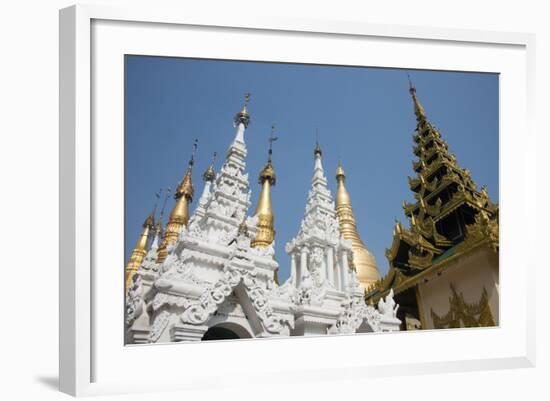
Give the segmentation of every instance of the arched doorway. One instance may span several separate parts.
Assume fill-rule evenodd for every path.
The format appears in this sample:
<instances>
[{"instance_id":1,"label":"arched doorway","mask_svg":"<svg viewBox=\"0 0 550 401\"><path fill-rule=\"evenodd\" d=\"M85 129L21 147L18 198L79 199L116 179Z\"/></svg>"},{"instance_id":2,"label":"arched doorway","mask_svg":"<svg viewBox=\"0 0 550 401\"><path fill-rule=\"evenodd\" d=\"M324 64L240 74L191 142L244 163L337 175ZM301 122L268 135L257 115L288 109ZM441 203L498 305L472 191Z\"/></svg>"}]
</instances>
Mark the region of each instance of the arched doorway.
<instances>
[{"instance_id":1,"label":"arched doorway","mask_svg":"<svg viewBox=\"0 0 550 401\"><path fill-rule=\"evenodd\" d=\"M215 340L238 339L240 338L235 332L229 329L222 327L216 326L208 329L204 335L201 340L204 341Z\"/></svg>"},{"instance_id":2,"label":"arched doorway","mask_svg":"<svg viewBox=\"0 0 550 401\"><path fill-rule=\"evenodd\" d=\"M201 340L203 341L216 340L226 340L248 338L252 337L250 333L243 327L237 324L228 322L223 322L223 323L214 325L207 330L203 336Z\"/></svg>"}]
</instances>

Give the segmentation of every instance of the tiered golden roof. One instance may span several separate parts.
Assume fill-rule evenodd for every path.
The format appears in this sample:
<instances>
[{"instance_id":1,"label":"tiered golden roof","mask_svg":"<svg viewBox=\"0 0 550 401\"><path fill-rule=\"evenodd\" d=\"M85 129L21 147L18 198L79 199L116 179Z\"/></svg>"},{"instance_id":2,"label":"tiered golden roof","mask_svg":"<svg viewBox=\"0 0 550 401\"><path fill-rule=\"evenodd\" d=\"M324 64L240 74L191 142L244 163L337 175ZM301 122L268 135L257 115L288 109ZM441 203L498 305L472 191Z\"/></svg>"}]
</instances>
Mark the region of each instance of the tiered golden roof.
<instances>
[{"instance_id":1,"label":"tiered golden roof","mask_svg":"<svg viewBox=\"0 0 550 401\"><path fill-rule=\"evenodd\" d=\"M192 181L192 170L194 162L194 156L197 146L197 142L195 141L192 155L189 161L185 175L178 186L174 195L176 203L171 212L165 231L163 239L159 248L157 262L161 263L167 258L167 247L176 242L182 227L187 225L190 217L189 210L189 204L192 200L194 193L194 189Z\"/></svg>"},{"instance_id":2,"label":"tiered golden roof","mask_svg":"<svg viewBox=\"0 0 550 401\"><path fill-rule=\"evenodd\" d=\"M342 236L352 242L353 260L353 265L356 270L358 279L361 285L366 289L378 280L380 276L374 256L368 250L361 239L357 231L357 226L351 203L350 197L345 185L346 176L341 162L339 162L336 172L337 187L336 200L336 211Z\"/></svg>"},{"instance_id":3,"label":"tiered golden roof","mask_svg":"<svg viewBox=\"0 0 550 401\"><path fill-rule=\"evenodd\" d=\"M487 242L493 249L498 250L498 206L492 203L485 187L478 191L468 169L459 167L455 154L449 153L446 141L442 139L439 131L428 121L425 111L418 98L415 87L411 84L410 90L417 122L416 130L413 136L414 143L413 152L419 159L412 164L417 177L409 178L409 187L413 192L416 203L403 202L403 209L410 222L410 228L406 229L397 222L394 229L392 246L385 251L391 268L386 277L375 284L367 294L367 298L383 296L391 288L397 293L415 284L419 276L450 256L456 257L465 247Z\"/></svg>"}]
</instances>

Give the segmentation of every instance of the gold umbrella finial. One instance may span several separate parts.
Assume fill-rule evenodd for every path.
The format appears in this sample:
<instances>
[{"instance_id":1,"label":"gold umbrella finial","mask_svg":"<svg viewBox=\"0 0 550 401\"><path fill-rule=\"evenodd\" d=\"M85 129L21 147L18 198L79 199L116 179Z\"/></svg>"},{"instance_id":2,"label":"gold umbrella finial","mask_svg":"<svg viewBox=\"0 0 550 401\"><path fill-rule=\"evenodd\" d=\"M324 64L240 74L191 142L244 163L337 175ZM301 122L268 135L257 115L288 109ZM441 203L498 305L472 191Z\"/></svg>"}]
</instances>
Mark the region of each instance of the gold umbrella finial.
<instances>
[{"instance_id":1,"label":"gold umbrella finial","mask_svg":"<svg viewBox=\"0 0 550 401\"><path fill-rule=\"evenodd\" d=\"M235 115L234 121L236 125L240 124L244 124L245 128L249 126L248 125L250 121L250 116L248 112L248 105L250 100L251 94L248 92L244 94L244 104L240 112Z\"/></svg>"},{"instance_id":2,"label":"gold umbrella finial","mask_svg":"<svg viewBox=\"0 0 550 401\"><path fill-rule=\"evenodd\" d=\"M203 181L208 181L213 182L215 178L215 172L214 167L217 155L217 152L214 152L213 155L211 164L203 174Z\"/></svg>"},{"instance_id":3,"label":"gold umbrella finial","mask_svg":"<svg viewBox=\"0 0 550 401\"><path fill-rule=\"evenodd\" d=\"M412 97L414 105L414 109L416 117L417 117L417 121L424 121L426 120L426 116L425 111L418 98L416 92L416 88L413 84L411 78L409 74L407 74L408 79L409 83L409 91Z\"/></svg>"},{"instance_id":4,"label":"gold umbrella finial","mask_svg":"<svg viewBox=\"0 0 550 401\"><path fill-rule=\"evenodd\" d=\"M171 212L165 231L163 239L159 248L157 262L161 263L166 259L168 246L176 242L182 227L187 225L189 221L189 204L192 200L194 193L194 189L192 179L192 169L194 164L194 160L198 145L198 139L194 140L192 153L186 172L183 178L176 189L174 196L176 202Z\"/></svg>"}]
</instances>

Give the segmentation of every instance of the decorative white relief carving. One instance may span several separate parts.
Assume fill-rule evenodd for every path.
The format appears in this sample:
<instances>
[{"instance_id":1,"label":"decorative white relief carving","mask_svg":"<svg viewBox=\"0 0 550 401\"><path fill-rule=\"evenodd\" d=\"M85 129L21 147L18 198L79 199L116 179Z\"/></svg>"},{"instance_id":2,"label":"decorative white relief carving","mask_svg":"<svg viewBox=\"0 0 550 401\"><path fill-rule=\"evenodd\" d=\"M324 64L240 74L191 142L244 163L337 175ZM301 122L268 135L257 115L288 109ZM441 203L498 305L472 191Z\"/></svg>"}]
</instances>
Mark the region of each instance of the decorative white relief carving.
<instances>
[{"instance_id":1,"label":"decorative white relief carving","mask_svg":"<svg viewBox=\"0 0 550 401\"><path fill-rule=\"evenodd\" d=\"M127 295L127 325L131 324L144 313L151 317L148 338L150 342L170 340L199 340L210 323L221 319L211 319L215 313L250 319L249 313L255 313L262 327L253 335L261 337L294 333L295 316L300 313L302 324L324 324L330 333L353 333L365 322L374 331L380 330L381 314L372 307L365 305L354 269L349 269L349 285L341 291L335 288L342 252L348 252L348 260L352 266L351 242L341 238L331 193L327 185L320 158L316 159L313 178L299 232L284 248L293 257L294 275L280 287L273 280L273 272L277 267L274 243L264 248L251 248L251 240L256 234L258 217L247 217L251 196L245 160L244 126L239 126L237 136L227 151L224 163L208 191L204 190L196 210L191 217L187 228L182 229L175 244L167 246L168 256L162 264L156 263L156 248L147 254L134 283ZM379 307L387 314L398 311L390 295ZM383 328L390 330L397 326L393 320ZM239 224L246 222L247 230L239 231ZM169 327L171 336L163 335ZM148 320L141 318L138 323Z\"/></svg>"},{"instance_id":2,"label":"decorative white relief carving","mask_svg":"<svg viewBox=\"0 0 550 401\"><path fill-rule=\"evenodd\" d=\"M393 298L394 294L391 288L389 294L385 297L384 301L381 297L378 303L378 309L381 314L389 318L397 318L397 311L399 307L395 302Z\"/></svg>"},{"instance_id":3,"label":"decorative white relief carving","mask_svg":"<svg viewBox=\"0 0 550 401\"><path fill-rule=\"evenodd\" d=\"M152 247L148 252L145 257L143 262L139 269L138 273L145 272L152 273L156 275L160 270L160 264L156 262L158 255L156 247Z\"/></svg>"},{"instance_id":4,"label":"decorative white relief carving","mask_svg":"<svg viewBox=\"0 0 550 401\"><path fill-rule=\"evenodd\" d=\"M128 290L126 297L126 322L127 326L131 326L135 320L137 320L145 310L146 306L143 297L143 293L142 280L140 274L135 274L133 278L133 282L131 287Z\"/></svg>"},{"instance_id":5,"label":"decorative white relief carving","mask_svg":"<svg viewBox=\"0 0 550 401\"><path fill-rule=\"evenodd\" d=\"M275 241L273 241L273 243L266 247L260 248L250 248L249 252L254 255L261 257L273 257L275 253L274 248Z\"/></svg>"},{"instance_id":6,"label":"decorative white relief carving","mask_svg":"<svg viewBox=\"0 0 550 401\"><path fill-rule=\"evenodd\" d=\"M166 310L164 310L159 312L159 313L155 315L149 336L151 342L156 342L160 337L164 331L167 327L170 321L170 313Z\"/></svg>"},{"instance_id":7,"label":"decorative white relief carving","mask_svg":"<svg viewBox=\"0 0 550 401\"><path fill-rule=\"evenodd\" d=\"M361 298L348 298L343 304L344 308L343 312L340 316L336 324L330 329L329 333L347 334L354 333L358 330L362 323L366 323L372 331L380 331L380 313L371 306L365 304Z\"/></svg>"},{"instance_id":8,"label":"decorative white relief carving","mask_svg":"<svg viewBox=\"0 0 550 401\"><path fill-rule=\"evenodd\" d=\"M275 334L281 332L284 328L284 324L292 324L288 319L276 315L271 308L268 297L269 292L266 285L261 281L256 279L255 274L243 269L235 268L229 264L224 267L224 277L220 280L205 289L203 294L198 301L191 303L186 309L180 318L183 323L190 323L198 325L203 324L207 321L217 308L232 292L237 285L242 282L258 316L263 324L267 332Z\"/></svg>"}]
</instances>

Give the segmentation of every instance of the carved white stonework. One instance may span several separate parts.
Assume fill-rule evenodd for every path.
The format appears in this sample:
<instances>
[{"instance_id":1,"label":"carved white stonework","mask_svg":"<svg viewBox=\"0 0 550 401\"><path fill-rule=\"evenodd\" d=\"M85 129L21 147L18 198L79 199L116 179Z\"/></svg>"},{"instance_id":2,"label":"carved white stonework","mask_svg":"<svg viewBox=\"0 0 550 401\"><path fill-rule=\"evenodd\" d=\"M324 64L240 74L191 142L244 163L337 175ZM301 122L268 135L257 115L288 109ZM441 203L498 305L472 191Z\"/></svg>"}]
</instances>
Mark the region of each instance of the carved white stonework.
<instances>
[{"instance_id":1,"label":"carved white stonework","mask_svg":"<svg viewBox=\"0 0 550 401\"><path fill-rule=\"evenodd\" d=\"M385 317L390 318L397 318L397 311L399 307L393 299L393 289L391 289L385 300L381 298L378 303L378 309L381 314Z\"/></svg>"},{"instance_id":2,"label":"carved white stonework","mask_svg":"<svg viewBox=\"0 0 550 401\"><path fill-rule=\"evenodd\" d=\"M383 314L364 303L362 290L352 267L352 253L351 242L340 235L334 204L322 166L320 154L316 155L314 173L303 219L297 236L285 246L290 258L291 274L288 280L280 286L273 280L279 265L275 259L274 244L264 248L251 248L251 241L256 235L257 217L248 216L251 194L246 167L245 123L241 122L237 124L235 138L227 150L223 164L213 181L207 181L187 227L183 227L176 242L167 247L168 255L162 264L157 263L158 237L154 241L127 294L127 341L133 343L182 341L199 341L211 327L229 327L241 337L262 337L295 335L348 333L399 329L399 321L387 311L396 309L391 296L382 306ZM238 228L244 220L246 230Z\"/></svg>"},{"instance_id":3,"label":"carved white stonework","mask_svg":"<svg viewBox=\"0 0 550 401\"><path fill-rule=\"evenodd\" d=\"M291 276L283 286L285 294L294 301L296 313L295 335L352 333L360 331L380 331L380 314L373 308L365 304L362 291L355 272L351 267L353 254L350 240L345 240L340 234L334 203L322 165L321 151L315 151L314 172L303 218L297 236L288 243L285 248L291 259Z\"/></svg>"}]
</instances>

